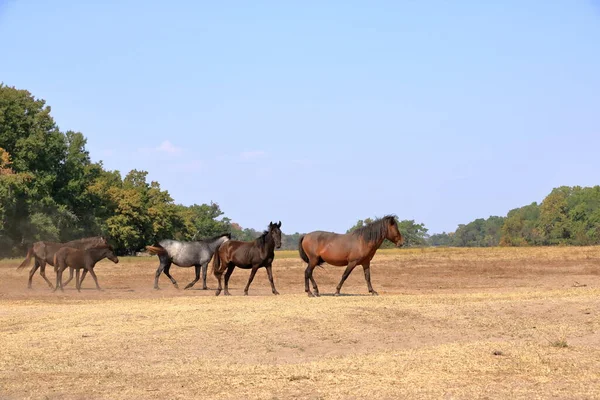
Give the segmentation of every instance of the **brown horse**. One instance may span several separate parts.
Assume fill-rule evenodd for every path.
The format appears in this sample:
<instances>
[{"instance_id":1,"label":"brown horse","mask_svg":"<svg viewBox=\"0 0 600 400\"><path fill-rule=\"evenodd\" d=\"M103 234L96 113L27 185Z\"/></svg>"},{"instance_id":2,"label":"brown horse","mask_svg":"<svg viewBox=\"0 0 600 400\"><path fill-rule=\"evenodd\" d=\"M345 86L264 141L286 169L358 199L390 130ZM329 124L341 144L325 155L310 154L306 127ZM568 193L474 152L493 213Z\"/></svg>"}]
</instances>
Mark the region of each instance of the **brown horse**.
<instances>
[{"instance_id":1,"label":"brown horse","mask_svg":"<svg viewBox=\"0 0 600 400\"><path fill-rule=\"evenodd\" d=\"M215 294L218 296L222 290L221 277L225 271L225 285L224 294L229 296L228 283L231 275L236 266L243 269L251 269L250 277L244 291L244 295L248 295L249 286L253 280L257 270L262 267L266 268L273 294L277 295L279 294L275 288L272 273L272 264L274 257L274 248L281 248L281 222L275 224L271 222L267 231L264 231L262 235L252 242L234 241L230 240L221 245L214 255L213 268L214 273L218 280L218 288Z\"/></svg>"},{"instance_id":2,"label":"brown horse","mask_svg":"<svg viewBox=\"0 0 600 400\"><path fill-rule=\"evenodd\" d=\"M377 250L386 238L398 246L402 246L403 238L398 228L396 217L392 215L388 215L365 226L346 234L339 234L331 232L315 231L301 237L299 243L299 250L300 256L308 265L305 271L305 290L309 297L319 296L318 287L312 275L314 268L324 262L336 266L347 266L340 282L337 286L335 296L339 295L342 285L354 268L362 264L369 292L374 295L378 294L372 287L370 277L370 262ZM313 283L314 295L309 288L309 280Z\"/></svg>"},{"instance_id":3,"label":"brown horse","mask_svg":"<svg viewBox=\"0 0 600 400\"><path fill-rule=\"evenodd\" d=\"M71 241L66 243L46 242L42 241L34 243L32 247L28 251L26 258L17 268L19 270L27 266L30 262L32 255L35 259L35 263L29 274L28 287L30 290L32 287L32 278L39 267L40 270L40 274L50 287L53 288L52 284L47 278L45 274L45 268L46 264L50 264L51 266L55 266L54 261L54 255L60 248L65 246L80 249L86 249L95 247L109 245L104 237L90 237ZM70 276L65 285L69 283L73 277L73 269L70 269Z\"/></svg>"},{"instance_id":4,"label":"brown horse","mask_svg":"<svg viewBox=\"0 0 600 400\"><path fill-rule=\"evenodd\" d=\"M104 246L84 250L68 247L62 247L55 253L53 261L56 269L56 286L54 291L60 288L63 292L62 275L63 271L68 267L76 270L76 287L79 292L82 283L88 271L96 283L97 290L101 290L95 273L93 269L96 263L102 259L107 258L115 263L119 262L118 257L114 254L113 249L109 244ZM80 269L84 269L82 274L80 279Z\"/></svg>"}]
</instances>

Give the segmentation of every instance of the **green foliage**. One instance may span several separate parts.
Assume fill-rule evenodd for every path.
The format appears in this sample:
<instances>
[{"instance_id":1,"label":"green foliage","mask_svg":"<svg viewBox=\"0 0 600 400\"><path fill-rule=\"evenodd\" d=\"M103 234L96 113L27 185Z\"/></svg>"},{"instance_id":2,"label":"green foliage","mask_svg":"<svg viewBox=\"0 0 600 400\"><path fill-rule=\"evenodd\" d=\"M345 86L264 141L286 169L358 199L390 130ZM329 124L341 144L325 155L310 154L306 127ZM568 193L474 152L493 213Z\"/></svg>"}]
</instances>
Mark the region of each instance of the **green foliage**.
<instances>
[{"instance_id":1,"label":"green foliage","mask_svg":"<svg viewBox=\"0 0 600 400\"><path fill-rule=\"evenodd\" d=\"M504 223L504 217L491 216L487 219L477 219L468 224L461 224L452 237L451 245L459 247L489 247L496 246L499 244L501 236L501 229Z\"/></svg>"},{"instance_id":2,"label":"green foliage","mask_svg":"<svg viewBox=\"0 0 600 400\"><path fill-rule=\"evenodd\" d=\"M499 244L503 246L516 246L539 245L542 241L542 237L537 227L540 214L540 206L535 202L529 205L509 211L502 228L502 236Z\"/></svg>"},{"instance_id":3,"label":"green foliage","mask_svg":"<svg viewBox=\"0 0 600 400\"><path fill-rule=\"evenodd\" d=\"M409 247L421 247L428 246L428 229L421 223L417 224L414 220L403 220L398 222L398 226L401 233L404 237L404 246ZM393 247L392 243L386 240L386 247Z\"/></svg>"},{"instance_id":4,"label":"green foliage","mask_svg":"<svg viewBox=\"0 0 600 400\"><path fill-rule=\"evenodd\" d=\"M437 247L439 246L442 247L452 246L453 233L449 233L443 232L439 234L434 234L429 237L428 241L429 245Z\"/></svg>"},{"instance_id":5,"label":"green foliage","mask_svg":"<svg viewBox=\"0 0 600 400\"><path fill-rule=\"evenodd\" d=\"M184 240L213 236L230 230L230 223L216 203L186 206L175 204L167 191L163 191L157 182L147 182L147 172L132 170L123 179L119 171L105 171L101 163L91 163L83 134L71 131L61 132L56 125L44 100L34 98L29 92L0 84L0 256L22 253L29 244L37 240L66 241L81 237L102 234L108 236L119 253L131 253L163 238L176 238Z\"/></svg>"}]
</instances>

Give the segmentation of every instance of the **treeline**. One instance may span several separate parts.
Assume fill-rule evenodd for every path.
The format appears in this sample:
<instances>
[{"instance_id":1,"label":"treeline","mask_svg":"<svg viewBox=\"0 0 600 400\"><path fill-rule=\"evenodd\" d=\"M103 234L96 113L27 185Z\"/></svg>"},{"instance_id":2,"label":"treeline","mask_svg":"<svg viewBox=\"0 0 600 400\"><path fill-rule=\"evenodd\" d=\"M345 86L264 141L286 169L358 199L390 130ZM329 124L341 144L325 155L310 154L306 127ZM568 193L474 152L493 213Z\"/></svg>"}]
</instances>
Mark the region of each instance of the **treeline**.
<instances>
[{"instance_id":1,"label":"treeline","mask_svg":"<svg viewBox=\"0 0 600 400\"><path fill-rule=\"evenodd\" d=\"M253 240L263 232L252 229L243 228L226 217L217 203L186 206L175 203L167 191L162 190L158 182L148 182L146 171L132 170L123 176L119 171L106 170L101 162L93 163L86 148L86 140L82 132L61 131L54 121L44 100L34 98L29 92L0 84L0 257L23 254L26 248L34 242L41 240L62 242L87 236L106 235L119 254L130 254L162 238L188 240L212 236L229 231L236 240ZM413 220L399 220L399 227L404 236L406 246L452 246L467 247L546 245L585 245L600 244L600 186L590 187L561 187L553 190L539 205L535 203L510 211L506 217L494 216L458 226L455 232L429 235L426 226ZM282 249L296 249L301 233L282 236ZM348 232L372 221L368 218L358 221ZM394 246L386 241L384 247Z\"/></svg>"},{"instance_id":2,"label":"treeline","mask_svg":"<svg viewBox=\"0 0 600 400\"><path fill-rule=\"evenodd\" d=\"M600 186L588 187L574 187L562 186L553 190L540 204L535 202L525 206L509 211L506 217L492 216L487 219L478 219L466 225L460 225L455 232L432 235L428 239L429 245L440 246L475 247L505 246L576 245L600 245Z\"/></svg>"}]
</instances>

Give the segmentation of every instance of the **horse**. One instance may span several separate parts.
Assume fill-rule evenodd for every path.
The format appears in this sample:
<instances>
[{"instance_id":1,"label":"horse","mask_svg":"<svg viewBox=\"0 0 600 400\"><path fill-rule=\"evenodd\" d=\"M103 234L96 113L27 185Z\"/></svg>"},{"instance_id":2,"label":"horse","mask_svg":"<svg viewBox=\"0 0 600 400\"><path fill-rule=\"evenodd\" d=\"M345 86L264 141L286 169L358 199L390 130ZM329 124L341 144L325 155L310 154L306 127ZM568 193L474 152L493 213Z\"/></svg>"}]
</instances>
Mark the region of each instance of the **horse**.
<instances>
[{"instance_id":1,"label":"horse","mask_svg":"<svg viewBox=\"0 0 600 400\"><path fill-rule=\"evenodd\" d=\"M51 266L55 266L53 259L56 252L62 247L69 247L83 250L95 247L108 245L107 240L103 236L98 236L69 241L71 242L61 243L40 241L34 243L27 253L26 258L17 268L17 271L27 266L33 256L35 260L34 265L29 274L28 287L30 290L32 287L32 278L39 267L40 274L47 283L50 288L54 288L52 284L47 278L45 274L45 268L46 264L50 264ZM65 285L69 283L73 277L73 269L70 269L70 276Z\"/></svg>"},{"instance_id":2,"label":"horse","mask_svg":"<svg viewBox=\"0 0 600 400\"><path fill-rule=\"evenodd\" d=\"M273 294L277 295L279 294L275 287L272 272L272 264L274 257L274 248L281 248L281 222L275 224L270 222L268 230L255 240L250 242L236 241L229 241L221 246L214 256L213 267L214 274L217 278L218 282L218 288L215 295L218 296L222 290L221 281L221 277L225 271L225 286L224 295L230 295L228 288L229 279L236 266L243 269L251 269L250 277L244 291L244 295L248 295L249 286L253 280L257 270L262 267L266 268Z\"/></svg>"},{"instance_id":3,"label":"horse","mask_svg":"<svg viewBox=\"0 0 600 400\"><path fill-rule=\"evenodd\" d=\"M178 284L170 274L169 270L172 263L180 267L195 267L195 279L186 286L184 290L193 287L196 282L200 279L200 271L202 267L203 279L203 290L207 289L206 281L207 269L208 265L216 250L224 243L231 239L231 233L225 233L209 239L188 242L166 239L153 246L145 246L150 254L158 255L160 263L155 275L155 280L154 289L159 289L158 284L159 277L162 272L170 279L174 286L178 289Z\"/></svg>"},{"instance_id":4,"label":"horse","mask_svg":"<svg viewBox=\"0 0 600 400\"><path fill-rule=\"evenodd\" d=\"M68 267L76 270L76 287L79 292L81 291L81 285L88 271L96 283L97 290L102 290L99 285L96 275L93 269L97 262L105 258L107 258L116 264L120 261L114 253L113 248L108 245L83 250L70 247L61 247L55 254L53 260L56 271L56 286L53 291L59 289L64 292L62 281L62 273ZM80 279L80 269L84 269L82 274Z\"/></svg>"},{"instance_id":5,"label":"horse","mask_svg":"<svg viewBox=\"0 0 600 400\"><path fill-rule=\"evenodd\" d=\"M369 293L373 295L378 295L371 285L370 274L370 263L377 250L385 239L392 241L398 247L402 246L404 241L403 237L399 231L395 215L388 215L346 234L340 234L331 232L319 231L311 232L302 236L299 241L299 250L300 256L308 265L305 271L305 290L309 297L319 296L318 287L313 277L313 271L316 266L320 266L324 262L336 266L347 266L340 282L337 286L335 295L339 296L342 285L354 268L362 264ZM314 295L309 288L309 280L313 283Z\"/></svg>"}]
</instances>

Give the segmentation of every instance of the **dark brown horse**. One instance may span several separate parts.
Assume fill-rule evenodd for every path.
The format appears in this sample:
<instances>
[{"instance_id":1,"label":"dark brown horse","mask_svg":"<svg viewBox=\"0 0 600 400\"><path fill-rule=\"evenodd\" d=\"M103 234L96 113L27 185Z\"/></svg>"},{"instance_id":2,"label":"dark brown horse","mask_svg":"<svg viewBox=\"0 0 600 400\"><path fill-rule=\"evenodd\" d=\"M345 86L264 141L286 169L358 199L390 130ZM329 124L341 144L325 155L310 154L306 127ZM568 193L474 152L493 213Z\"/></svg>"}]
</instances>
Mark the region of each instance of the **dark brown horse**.
<instances>
[{"instance_id":1,"label":"dark brown horse","mask_svg":"<svg viewBox=\"0 0 600 400\"><path fill-rule=\"evenodd\" d=\"M104 237L90 237L71 241L66 243L46 242L42 241L34 243L32 247L28 251L26 258L17 268L19 270L29 265L32 255L36 261L29 274L28 287L30 290L32 286L32 278L39 267L40 270L40 274L51 288L53 288L52 284L47 278L45 274L45 268L46 264L50 264L51 266L55 266L54 261L54 255L60 248L65 246L80 249L86 249L95 247L109 245ZM69 280L64 285L68 284L73 277L73 271L71 268Z\"/></svg>"},{"instance_id":2,"label":"dark brown horse","mask_svg":"<svg viewBox=\"0 0 600 400\"><path fill-rule=\"evenodd\" d=\"M272 264L274 257L274 248L281 248L281 222L275 224L271 222L267 231L264 231L262 235L252 242L234 241L230 240L221 245L214 255L213 267L214 273L218 280L218 288L215 294L218 296L222 290L221 277L225 271L225 285L224 294L229 296L228 283L231 275L236 266L243 269L251 269L250 277L244 291L244 295L248 295L249 286L253 280L257 270L262 267L266 268L273 294L277 295L279 294L275 288L272 272Z\"/></svg>"},{"instance_id":3,"label":"dark brown horse","mask_svg":"<svg viewBox=\"0 0 600 400\"><path fill-rule=\"evenodd\" d=\"M369 292L377 296L377 292L372 288L370 277L370 262L383 241L387 239L399 246L403 245L403 238L399 230L395 216L389 215L346 234L339 234L331 232L315 231L301 237L299 243L299 250L300 256L308 265L305 271L305 291L310 297L319 295L318 287L313 277L313 269L324 262L336 266L347 266L341 280L336 289L335 295L339 295L342 285L354 268L362 264ZM309 280L313 283L314 295L309 288Z\"/></svg>"},{"instance_id":4,"label":"dark brown horse","mask_svg":"<svg viewBox=\"0 0 600 400\"><path fill-rule=\"evenodd\" d=\"M56 286L54 291L60 288L63 292L62 275L63 271L68 267L76 270L76 287L79 292L82 283L88 271L96 283L97 290L101 290L95 273L93 269L97 262L105 258L107 258L115 263L119 262L118 257L114 254L113 249L109 244L104 246L84 250L68 247L62 247L55 253L53 263L54 261L56 272ZM83 272L80 280L80 270L83 269Z\"/></svg>"}]
</instances>

